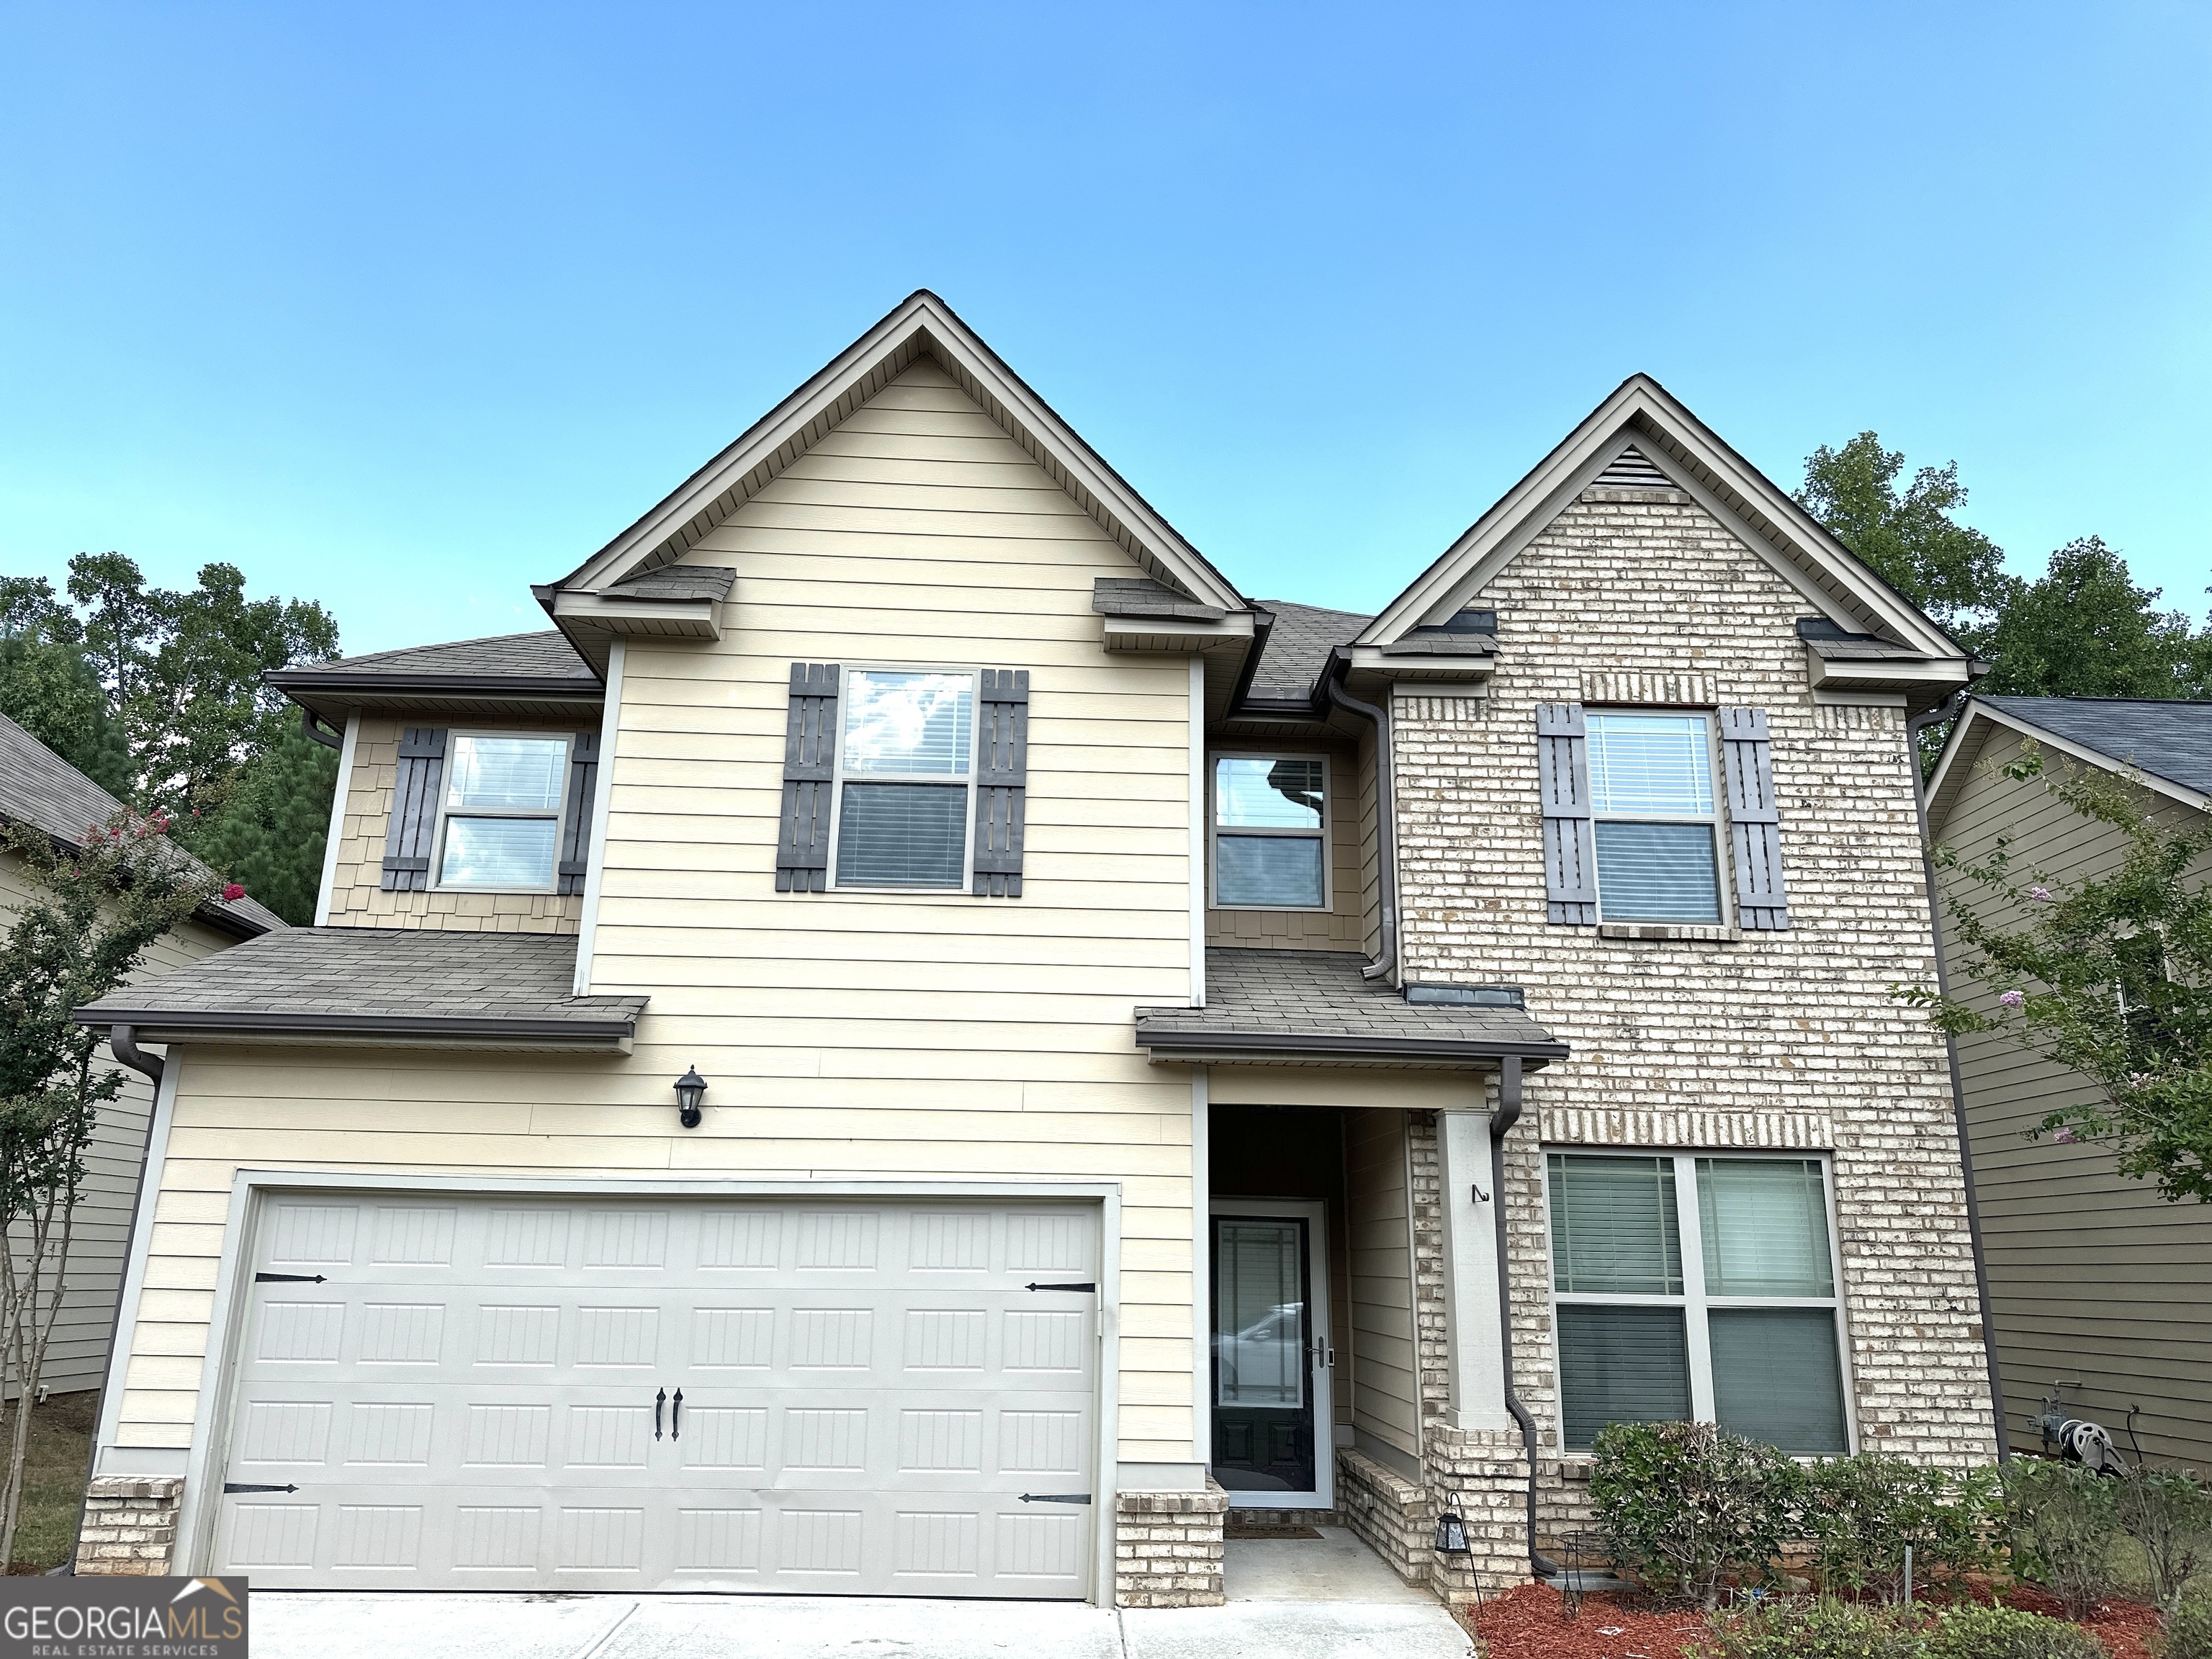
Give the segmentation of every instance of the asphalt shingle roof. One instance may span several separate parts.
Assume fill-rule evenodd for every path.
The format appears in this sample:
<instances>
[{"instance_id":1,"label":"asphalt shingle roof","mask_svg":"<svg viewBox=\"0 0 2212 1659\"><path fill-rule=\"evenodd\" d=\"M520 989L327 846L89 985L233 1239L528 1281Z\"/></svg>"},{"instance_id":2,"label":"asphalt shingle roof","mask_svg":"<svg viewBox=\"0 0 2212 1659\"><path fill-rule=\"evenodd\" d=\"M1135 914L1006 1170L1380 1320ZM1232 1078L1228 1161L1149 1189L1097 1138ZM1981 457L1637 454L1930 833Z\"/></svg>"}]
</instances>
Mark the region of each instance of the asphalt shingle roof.
<instances>
[{"instance_id":1,"label":"asphalt shingle roof","mask_svg":"<svg viewBox=\"0 0 2212 1659\"><path fill-rule=\"evenodd\" d=\"M733 568L696 566L671 566L640 574L599 590L605 595L645 599L693 600L702 599L719 601L726 598L737 574Z\"/></svg>"},{"instance_id":2,"label":"asphalt shingle roof","mask_svg":"<svg viewBox=\"0 0 2212 1659\"><path fill-rule=\"evenodd\" d=\"M1151 578L1100 578L1094 580L1092 609L1098 614L1117 617L1158 617L1216 622L1228 614L1224 610L1189 598Z\"/></svg>"},{"instance_id":3,"label":"asphalt shingle roof","mask_svg":"<svg viewBox=\"0 0 2212 1659\"><path fill-rule=\"evenodd\" d=\"M94 826L103 826L124 807L119 801L7 717L0 715L0 817L29 826L61 842L76 843ZM211 900L202 910L219 925L255 933L286 928L283 921L249 896L236 901ZM205 870L197 859L191 860L196 869Z\"/></svg>"},{"instance_id":4,"label":"asphalt shingle roof","mask_svg":"<svg viewBox=\"0 0 2212 1659\"><path fill-rule=\"evenodd\" d=\"M1349 643L1373 620L1371 617L1284 601L1261 600L1254 602L1276 617L1261 659L1254 675L1249 695L1260 699L1299 699L1310 696L1333 647Z\"/></svg>"},{"instance_id":5,"label":"asphalt shingle roof","mask_svg":"<svg viewBox=\"0 0 2212 1659\"><path fill-rule=\"evenodd\" d=\"M647 997L571 995L578 940L573 935L327 927L289 929L212 956L180 970L120 989L77 1012L80 1023L89 1025L131 1024L146 1035L181 1030L537 1038L609 1046L631 1035Z\"/></svg>"},{"instance_id":6,"label":"asphalt shingle roof","mask_svg":"<svg viewBox=\"0 0 2212 1659\"><path fill-rule=\"evenodd\" d=\"M1140 1007L1136 1010L1137 1045L1161 1055L1194 1052L1236 1052L1464 1063L1514 1052L1540 1060L1565 1057L1567 1050L1519 1007L1408 1003L1400 989L1362 977L1364 957L1355 952L1223 948L1206 951L1206 1007Z\"/></svg>"},{"instance_id":7,"label":"asphalt shingle roof","mask_svg":"<svg viewBox=\"0 0 2212 1659\"><path fill-rule=\"evenodd\" d=\"M311 684L318 678L374 674L404 677L489 676L549 679L574 679L596 695L600 682L564 636L554 629L546 631L399 648L285 669L273 678L283 684Z\"/></svg>"},{"instance_id":8,"label":"asphalt shingle roof","mask_svg":"<svg viewBox=\"0 0 2212 1659\"><path fill-rule=\"evenodd\" d=\"M1992 696L1977 697L1976 701L2144 772L2212 795L2212 702Z\"/></svg>"}]
</instances>

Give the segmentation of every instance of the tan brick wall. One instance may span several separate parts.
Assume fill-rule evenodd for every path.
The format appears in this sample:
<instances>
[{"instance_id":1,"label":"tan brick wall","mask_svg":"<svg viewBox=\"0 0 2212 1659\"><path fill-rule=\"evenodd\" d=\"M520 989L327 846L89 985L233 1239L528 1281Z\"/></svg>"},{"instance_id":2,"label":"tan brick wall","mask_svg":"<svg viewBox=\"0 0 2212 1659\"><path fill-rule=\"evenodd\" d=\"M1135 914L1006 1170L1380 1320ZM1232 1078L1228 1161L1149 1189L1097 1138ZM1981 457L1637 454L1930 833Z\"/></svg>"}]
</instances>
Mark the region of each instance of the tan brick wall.
<instances>
[{"instance_id":1,"label":"tan brick wall","mask_svg":"<svg viewBox=\"0 0 2212 1659\"><path fill-rule=\"evenodd\" d=\"M1559 1444L1540 1159L1542 1144L1803 1148L1832 1154L1849 1335L1848 1367L1861 1444L1954 1464L1995 1455L1945 1054L1939 1038L1888 988L1933 982L1933 958L1902 710L1815 705L1794 623L1815 608L1703 510L1677 499L1629 497L1574 504L1480 595L1499 613L1500 669L1484 698L1400 697L1395 706L1404 955L1407 976L1524 986L1532 1015L1573 1047L1573 1059L1528 1078L1528 1114L1509 1140L1507 1179L1517 1382L1553 1460ZM1700 698L1765 709L1772 733L1791 930L1686 940L1626 939L1547 923L1534 708L1598 696ZM1417 1118L1413 1140L1422 1386L1433 1486L1446 1384L1433 1124Z\"/></svg>"},{"instance_id":2,"label":"tan brick wall","mask_svg":"<svg viewBox=\"0 0 2212 1659\"><path fill-rule=\"evenodd\" d=\"M1205 1492L1121 1492L1116 1498L1115 1605L1128 1608L1213 1606L1224 1604L1224 1527L1230 1500L1225 1491L1209 1478Z\"/></svg>"},{"instance_id":3,"label":"tan brick wall","mask_svg":"<svg viewBox=\"0 0 2212 1659\"><path fill-rule=\"evenodd\" d=\"M89 1482L74 1570L77 1576L165 1576L169 1572L184 1484L182 1478L100 1476Z\"/></svg>"}]
</instances>

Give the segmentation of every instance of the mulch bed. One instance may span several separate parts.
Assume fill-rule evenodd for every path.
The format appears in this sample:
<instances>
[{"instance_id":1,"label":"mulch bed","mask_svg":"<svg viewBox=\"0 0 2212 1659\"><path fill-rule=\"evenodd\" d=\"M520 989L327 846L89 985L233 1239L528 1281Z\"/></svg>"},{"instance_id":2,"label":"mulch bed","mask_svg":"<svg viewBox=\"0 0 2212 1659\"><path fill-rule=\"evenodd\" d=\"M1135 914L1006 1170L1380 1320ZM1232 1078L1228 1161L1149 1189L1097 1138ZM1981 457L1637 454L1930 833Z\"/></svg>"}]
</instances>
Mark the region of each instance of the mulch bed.
<instances>
[{"instance_id":1,"label":"mulch bed","mask_svg":"<svg viewBox=\"0 0 2212 1659\"><path fill-rule=\"evenodd\" d=\"M1578 1618L1568 1619L1565 1595L1547 1584L1522 1584L1474 1607L1455 1610L1462 1624L1481 1640L1491 1659L1682 1659L1705 1632L1704 1620L1695 1608L1656 1609L1642 1597L1589 1594L1583 1598ZM2154 1610L2122 1600L2102 1603L2083 1625L2104 1641L2115 1659L2150 1659L2147 1640L2159 1630ZM2051 1617L2063 1616L2056 1599L2033 1586L2008 1586L2002 1599L2008 1605ZM1981 1600L1994 1600L1986 1585L1975 1585Z\"/></svg>"}]
</instances>

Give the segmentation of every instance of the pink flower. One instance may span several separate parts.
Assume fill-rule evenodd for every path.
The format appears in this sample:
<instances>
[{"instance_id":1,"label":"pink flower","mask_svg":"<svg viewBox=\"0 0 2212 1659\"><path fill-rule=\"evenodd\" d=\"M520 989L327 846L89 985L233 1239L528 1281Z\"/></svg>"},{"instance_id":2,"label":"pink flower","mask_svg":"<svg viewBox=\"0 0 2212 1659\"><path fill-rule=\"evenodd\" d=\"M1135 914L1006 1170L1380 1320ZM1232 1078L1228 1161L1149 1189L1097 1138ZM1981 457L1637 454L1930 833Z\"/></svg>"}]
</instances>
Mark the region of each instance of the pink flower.
<instances>
[{"instance_id":1,"label":"pink flower","mask_svg":"<svg viewBox=\"0 0 2212 1659\"><path fill-rule=\"evenodd\" d=\"M2027 890L2029 896L2040 902L2055 902L2053 895L2046 887L2039 884L2031 885Z\"/></svg>"},{"instance_id":2,"label":"pink flower","mask_svg":"<svg viewBox=\"0 0 2212 1659\"><path fill-rule=\"evenodd\" d=\"M246 896L246 889L239 884L233 883L226 885L222 890L222 896L225 902L235 902Z\"/></svg>"},{"instance_id":3,"label":"pink flower","mask_svg":"<svg viewBox=\"0 0 2212 1659\"><path fill-rule=\"evenodd\" d=\"M2081 1138L2071 1127L2060 1127L2052 1136L2053 1143L2062 1145L2081 1145Z\"/></svg>"},{"instance_id":4,"label":"pink flower","mask_svg":"<svg viewBox=\"0 0 2212 1659\"><path fill-rule=\"evenodd\" d=\"M2002 994L1999 999L2000 1005L2008 1009L2017 1010L2024 1006L2025 996L2023 992L2017 990L2010 990Z\"/></svg>"}]
</instances>

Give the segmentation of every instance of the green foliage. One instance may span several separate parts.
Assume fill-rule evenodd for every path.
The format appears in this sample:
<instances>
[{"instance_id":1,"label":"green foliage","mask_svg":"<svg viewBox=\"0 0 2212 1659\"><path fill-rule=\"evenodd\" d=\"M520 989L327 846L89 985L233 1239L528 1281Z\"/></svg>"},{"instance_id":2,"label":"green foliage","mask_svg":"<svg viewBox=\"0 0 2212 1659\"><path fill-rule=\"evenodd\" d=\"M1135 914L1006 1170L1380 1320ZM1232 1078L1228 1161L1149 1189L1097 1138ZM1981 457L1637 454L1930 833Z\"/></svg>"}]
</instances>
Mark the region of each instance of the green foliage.
<instances>
[{"instance_id":1,"label":"green foliage","mask_svg":"<svg viewBox=\"0 0 2212 1659\"><path fill-rule=\"evenodd\" d=\"M131 767L120 726L109 711L105 688L85 657L81 627L73 611L57 599L51 585L41 578L0 577L0 711L115 795L129 793Z\"/></svg>"},{"instance_id":2,"label":"green foliage","mask_svg":"<svg viewBox=\"0 0 2212 1659\"><path fill-rule=\"evenodd\" d=\"M2183 1596L2175 1608L2167 1616L2162 1640L2154 1649L2159 1659L2212 1659L2212 1592L2197 1591Z\"/></svg>"},{"instance_id":3,"label":"green foliage","mask_svg":"<svg viewBox=\"0 0 2212 1659\"><path fill-rule=\"evenodd\" d=\"M2006 597L1994 626L1975 641L1995 666L1976 690L1989 693L2044 696L2197 698L2207 696L2206 655L2212 641L2196 636L2185 613L2154 610L2160 590L2136 587L2120 554L2094 536L2071 542L2051 555L2045 576L2020 586Z\"/></svg>"},{"instance_id":4,"label":"green foliage","mask_svg":"<svg viewBox=\"0 0 2212 1659\"><path fill-rule=\"evenodd\" d=\"M1866 430L1837 450L1823 446L1806 460L1804 484L1795 498L1837 538L1917 605L1947 627L1971 626L1994 613L2013 585L2002 571L2002 551L1988 537L1952 518L1967 498L1954 460L1942 468L1922 467L1901 495L1896 486L1905 457L1883 448L1876 433Z\"/></svg>"},{"instance_id":5,"label":"green foliage","mask_svg":"<svg viewBox=\"0 0 2212 1659\"><path fill-rule=\"evenodd\" d=\"M2077 1464L2032 1458L2015 1458L2002 1469L2005 1519L2010 1540L2014 1572L2047 1585L2073 1619L2086 1616L2112 1588L2111 1555L2119 1531L2116 1483Z\"/></svg>"},{"instance_id":6,"label":"green foliage","mask_svg":"<svg viewBox=\"0 0 2212 1659\"><path fill-rule=\"evenodd\" d=\"M1815 1463L1808 1474L1802 1500L1802 1525L1812 1540L1822 1590L1872 1593L1894 1601L1904 1595L1906 1546L1913 1550L1913 1574L1918 1591L1958 1594L1969 1573L1986 1571L1990 1564L1987 1534L1996 1519L1998 1486L1994 1469L1975 1469L1960 1474L1872 1451Z\"/></svg>"},{"instance_id":7,"label":"green foliage","mask_svg":"<svg viewBox=\"0 0 2212 1659\"><path fill-rule=\"evenodd\" d=\"M1921 987L1893 987L1893 995L1927 1010L1933 1024L1948 1033L1998 1032L2090 1079L2098 1093L2086 1103L2052 1109L2033 1133L2110 1143L2122 1174L2154 1180L2162 1198L2212 1200L2212 890L2191 868L2212 846L2212 827L2167 823L2134 781L2094 768L2073 768L2045 787L2083 817L2120 831L2126 849L2115 869L2072 883L2014 869L2005 839L1980 865L1965 865L1948 847L1936 849L1938 868L1962 872L1967 882L1946 882L1945 903L1966 951L1966 976L1998 995L1993 1012ZM2042 775L2042 762L2032 744L2027 757L2008 770L2017 779Z\"/></svg>"},{"instance_id":8,"label":"green foliage","mask_svg":"<svg viewBox=\"0 0 2212 1659\"><path fill-rule=\"evenodd\" d=\"M2108 1650L2100 1638L2075 1625L2016 1609L1967 1602L1948 1611L1928 1628L1927 1652L1930 1659L2108 1659Z\"/></svg>"},{"instance_id":9,"label":"green foliage","mask_svg":"<svg viewBox=\"0 0 2212 1659\"><path fill-rule=\"evenodd\" d=\"M1825 1598L1809 1603L1767 1598L1741 1615L1715 1615L1709 1619L1705 1641L1699 1650L1705 1659L1927 1659L1929 1650L1922 1632L1923 1620L1904 1609L1861 1606Z\"/></svg>"},{"instance_id":10,"label":"green foliage","mask_svg":"<svg viewBox=\"0 0 2212 1659\"><path fill-rule=\"evenodd\" d=\"M1789 1534L1802 1471L1787 1455L1705 1423L1610 1424L1596 1437L1591 1493L1597 1519L1614 1559L1656 1592L1692 1597L1710 1609L1725 1578L1767 1578Z\"/></svg>"},{"instance_id":11,"label":"green foliage","mask_svg":"<svg viewBox=\"0 0 2212 1659\"><path fill-rule=\"evenodd\" d=\"M2212 1565L2212 1499L2191 1476L2183 1472L2137 1467L2119 1478L2116 1497L2117 1520L2121 1529L2139 1546L2146 1560L2150 1596L2163 1614L2172 1614L2185 1587L2203 1566Z\"/></svg>"},{"instance_id":12,"label":"green foliage","mask_svg":"<svg viewBox=\"0 0 2212 1659\"><path fill-rule=\"evenodd\" d=\"M213 808L179 821L178 838L209 864L226 872L258 901L294 925L308 925L314 917L338 760L337 751L308 738L295 721L286 726L277 741L210 793Z\"/></svg>"}]
</instances>

